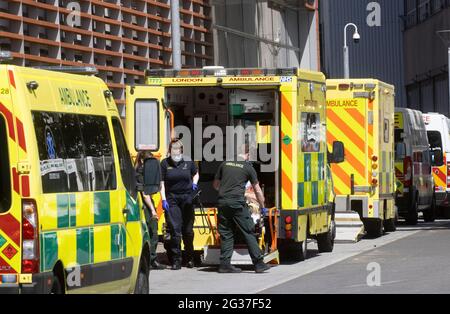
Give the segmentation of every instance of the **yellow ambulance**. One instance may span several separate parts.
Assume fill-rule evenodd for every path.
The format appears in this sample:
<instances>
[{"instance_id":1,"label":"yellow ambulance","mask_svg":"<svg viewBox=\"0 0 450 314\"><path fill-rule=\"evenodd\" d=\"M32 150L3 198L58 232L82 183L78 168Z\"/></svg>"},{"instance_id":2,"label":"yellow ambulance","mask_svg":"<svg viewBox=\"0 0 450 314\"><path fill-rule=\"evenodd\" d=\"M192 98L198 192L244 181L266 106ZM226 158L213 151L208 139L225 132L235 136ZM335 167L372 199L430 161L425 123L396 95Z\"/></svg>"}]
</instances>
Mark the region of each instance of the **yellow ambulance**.
<instances>
[{"instance_id":1,"label":"yellow ambulance","mask_svg":"<svg viewBox=\"0 0 450 314\"><path fill-rule=\"evenodd\" d=\"M86 68L54 69L62 72L0 64L0 187L1 191L0 208L0 293L84 293L93 292L148 293L149 255L149 240L148 231L137 195L132 163L118 112L111 93L103 81L93 76L77 75L72 73L89 73L92 69Z\"/></svg>"},{"instance_id":2,"label":"yellow ambulance","mask_svg":"<svg viewBox=\"0 0 450 314\"><path fill-rule=\"evenodd\" d=\"M368 234L375 237L381 236L384 231L394 231L396 215L395 205L394 150L394 87L380 81L372 79L344 79L342 80L327 80L327 137L330 148L334 141L339 140L343 141L345 145L345 162L332 165L332 171L336 196L336 212L344 212L353 211L358 213Z\"/></svg>"},{"instance_id":3,"label":"yellow ambulance","mask_svg":"<svg viewBox=\"0 0 450 314\"><path fill-rule=\"evenodd\" d=\"M321 252L332 252L334 242L333 201L330 189L331 179L327 170L328 162L343 159L343 148L340 142L333 143L337 154L327 154L326 126L325 78L322 73L305 71L293 68L266 69L262 68L234 69L219 67L206 67L202 69L164 70L147 70L145 85L128 86L126 92L126 132L132 154L142 149L149 150L163 158L167 155L168 143L172 135L183 136L185 153L198 163L200 177L199 186L202 191L202 202L212 218L218 195L212 185L216 171L223 160L227 159L229 148L236 134L227 133L229 127L254 127L256 136L247 139L258 151L254 164L266 199L266 207L275 209L273 214L276 237L266 247L267 254L280 250L281 257L304 259L307 254L307 238L316 238ZM202 221L200 213L195 226L195 243L202 243L200 249L218 248L217 222L213 218ZM275 166L272 171L262 171L262 166ZM215 158L205 158L205 151L211 151ZM259 152L269 152L270 158Z\"/></svg>"}]
</instances>

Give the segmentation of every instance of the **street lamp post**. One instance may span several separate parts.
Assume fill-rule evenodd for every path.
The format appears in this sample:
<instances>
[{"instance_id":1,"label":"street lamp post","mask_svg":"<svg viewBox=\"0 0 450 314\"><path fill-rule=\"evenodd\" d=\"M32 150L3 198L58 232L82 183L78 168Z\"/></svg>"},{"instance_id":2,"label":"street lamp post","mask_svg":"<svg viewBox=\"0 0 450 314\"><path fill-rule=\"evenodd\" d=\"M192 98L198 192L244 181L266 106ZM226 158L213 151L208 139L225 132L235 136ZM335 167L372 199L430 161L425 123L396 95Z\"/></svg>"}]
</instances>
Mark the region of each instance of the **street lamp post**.
<instances>
[{"instance_id":1,"label":"street lamp post","mask_svg":"<svg viewBox=\"0 0 450 314\"><path fill-rule=\"evenodd\" d=\"M356 24L352 23L349 23L345 25L344 30L344 45L343 49L344 63L344 78L348 78L350 77L349 60L349 52L347 44L347 28L352 25L355 29L355 31L353 35L353 40L357 43L358 43L360 39L360 35L358 32L358 28Z\"/></svg>"},{"instance_id":2,"label":"street lamp post","mask_svg":"<svg viewBox=\"0 0 450 314\"><path fill-rule=\"evenodd\" d=\"M172 46L172 57L173 69L180 70L182 66L181 61L181 44L180 23L179 0L171 0L171 24Z\"/></svg>"}]
</instances>

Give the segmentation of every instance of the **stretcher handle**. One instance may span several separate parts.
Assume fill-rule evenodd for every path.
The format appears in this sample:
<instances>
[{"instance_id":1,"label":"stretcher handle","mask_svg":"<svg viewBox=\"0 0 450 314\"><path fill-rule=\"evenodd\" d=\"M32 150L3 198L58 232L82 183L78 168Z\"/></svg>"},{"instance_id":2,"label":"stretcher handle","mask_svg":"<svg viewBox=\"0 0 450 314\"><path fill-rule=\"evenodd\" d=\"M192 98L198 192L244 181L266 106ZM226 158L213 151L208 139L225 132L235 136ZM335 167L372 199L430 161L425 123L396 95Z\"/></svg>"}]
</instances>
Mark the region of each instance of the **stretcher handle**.
<instances>
[{"instance_id":1,"label":"stretcher handle","mask_svg":"<svg viewBox=\"0 0 450 314\"><path fill-rule=\"evenodd\" d=\"M270 248L272 252L276 250L277 248L277 238L278 222L277 215L278 211L276 207L274 207L269 209L269 224L270 232L272 239L271 248ZM275 229L273 225L273 221L275 218Z\"/></svg>"}]
</instances>

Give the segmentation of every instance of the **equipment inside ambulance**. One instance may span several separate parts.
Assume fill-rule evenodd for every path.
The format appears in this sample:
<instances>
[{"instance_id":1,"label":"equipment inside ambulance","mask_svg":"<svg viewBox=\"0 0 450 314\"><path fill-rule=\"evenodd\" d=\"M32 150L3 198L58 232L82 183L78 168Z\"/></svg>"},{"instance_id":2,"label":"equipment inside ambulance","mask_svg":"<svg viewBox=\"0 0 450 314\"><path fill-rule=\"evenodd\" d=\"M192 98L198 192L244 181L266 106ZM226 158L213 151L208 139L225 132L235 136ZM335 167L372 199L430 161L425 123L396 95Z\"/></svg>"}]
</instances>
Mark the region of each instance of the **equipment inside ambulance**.
<instances>
[{"instance_id":1,"label":"equipment inside ambulance","mask_svg":"<svg viewBox=\"0 0 450 314\"><path fill-rule=\"evenodd\" d=\"M438 207L437 214L439 216L450 218L450 206L449 202L450 186L450 120L444 115L436 113L423 114L423 119L427 131L432 169L434 181L436 203Z\"/></svg>"},{"instance_id":2,"label":"equipment inside ambulance","mask_svg":"<svg viewBox=\"0 0 450 314\"><path fill-rule=\"evenodd\" d=\"M86 293L90 292L121 293L148 293L149 255L148 234L136 191L134 170L122 128L119 113L106 84L97 77L69 73L91 74L93 69L57 67L52 71L8 65L0 65L0 136L0 187L2 195L0 202L0 293Z\"/></svg>"},{"instance_id":3,"label":"equipment inside ambulance","mask_svg":"<svg viewBox=\"0 0 450 314\"><path fill-rule=\"evenodd\" d=\"M198 162L200 176L199 187L202 191L201 200L205 208L210 234L195 234L194 247L203 250L205 262L214 264L219 260L216 206L217 194L212 185L217 170L222 161L234 156L237 150L236 139L240 138L252 144L257 152L253 163L266 199L266 207L270 208L264 236L259 236L261 246L266 252L266 261L278 261L278 240L295 244L284 251L307 256L306 237L317 238L322 252L331 251L334 243L332 204L329 200L331 193L327 188L331 180L326 174L327 156L325 141L325 83L323 74L295 69L244 69L206 68L202 69L164 70L147 70L147 86L127 86L127 113L126 125L128 138L134 143L133 152L145 146L157 153L165 155L170 137L176 135L193 144L185 146L186 153ZM238 245L232 262L239 263L249 263L248 255L242 254ZM198 211L195 223L202 226L202 214ZM172 132L168 126L174 127L176 131ZM253 128L254 132L245 132ZM237 133L240 128L244 133ZM343 159L336 155L336 160Z\"/></svg>"},{"instance_id":4,"label":"equipment inside ambulance","mask_svg":"<svg viewBox=\"0 0 450 314\"><path fill-rule=\"evenodd\" d=\"M419 211L423 213L423 217L426 222L431 222L435 220L436 201L434 193L434 181L431 169L432 156L431 158L427 134L421 111L402 108L395 108L395 170L397 182L396 199L396 204L399 216L405 218L408 224L417 225Z\"/></svg>"}]
</instances>

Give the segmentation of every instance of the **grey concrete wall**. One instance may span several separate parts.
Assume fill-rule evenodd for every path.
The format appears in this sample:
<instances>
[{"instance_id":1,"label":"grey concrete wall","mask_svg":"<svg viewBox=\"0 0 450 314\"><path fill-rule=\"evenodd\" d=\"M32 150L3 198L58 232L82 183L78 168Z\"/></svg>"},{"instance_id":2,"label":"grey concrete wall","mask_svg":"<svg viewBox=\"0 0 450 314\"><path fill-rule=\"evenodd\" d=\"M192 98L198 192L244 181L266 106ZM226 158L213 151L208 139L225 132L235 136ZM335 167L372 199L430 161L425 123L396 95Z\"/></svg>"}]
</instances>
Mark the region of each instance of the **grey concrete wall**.
<instances>
[{"instance_id":1,"label":"grey concrete wall","mask_svg":"<svg viewBox=\"0 0 450 314\"><path fill-rule=\"evenodd\" d=\"M305 69L319 70L319 58L317 28L317 21L315 12L306 10L301 4L298 9L281 6L275 8L269 0L231 0L223 1L215 0L213 10L214 14L213 25L216 46L215 63L226 67L301 67Z\"/></svg>"},{"instance_id":2,"label":"grey concrete wall","mask_svg":"<svg viewBox=\"0 0 450 314\"><path fill-rule=\"evenodd\" d=\"M448 78L448 60L447 47L435 32L442 30L450 30L450 8L438 13L421 23L406 30L404 34L405 64L405 79L407 87L407 93L408 105L412 108L418 109L427 112L439 112L448 116L450 114ZM448 34L446 39L450 42L450 34Z\"/></svg>"},{"instance_id":3,"label":"grey concrete wall","mask_svg":"<svg viewBox=\"0 0 450 314\"><path fill-rule=\"evenodd\" d=\"M396 86L396 106L406 106L406 100L404 87L403 48L403 22L401 18L403 14L403 0L320 0L321 31L323 70L328 78L340 78L344 76L343 63L344 28L347 23L352 22L358 25L361 40L357 45L352 41L353 28L348 28L348 42L350 58L350 77L361 78L373 77L392 84ZM372 3L380 4L380 26L369 26L367 19L371 12L367 6Z\"/></svg>"}]
</instances>

